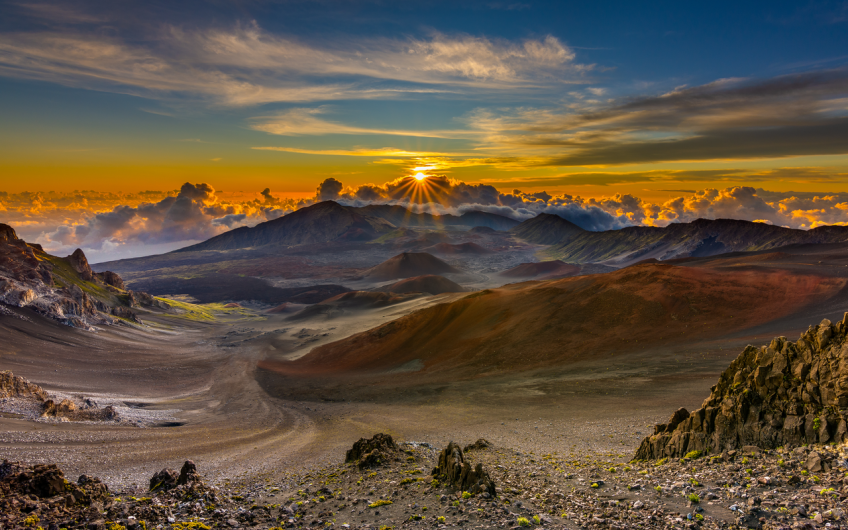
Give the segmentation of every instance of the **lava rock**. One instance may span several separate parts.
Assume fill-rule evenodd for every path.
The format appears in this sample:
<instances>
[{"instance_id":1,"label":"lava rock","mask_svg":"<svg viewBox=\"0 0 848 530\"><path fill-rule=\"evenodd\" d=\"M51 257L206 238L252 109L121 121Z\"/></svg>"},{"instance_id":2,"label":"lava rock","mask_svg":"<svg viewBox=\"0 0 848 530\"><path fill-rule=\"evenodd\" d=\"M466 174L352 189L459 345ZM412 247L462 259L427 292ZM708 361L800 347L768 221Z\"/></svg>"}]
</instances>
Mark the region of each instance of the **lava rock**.
<instances>
[{"instance_id":1,"label":"lava rock","mask_svg":"<svg viewBox=\"0 0 848 530\"><path fill-rule=\"evenodd\" d=\"M353 447L347 451L345 461L347 463L356 463L359 468L375 467L387 462L397 457L400 450L390 435L379 433L368 439L362 438L354 443Z\"/></svg>"},{"instance_id":2,"label":"lava rock","mask_svg":"<svg viewBox=\"0 0 848 530\"><path fill-rule=\"evenodd\" d=\"M496 490L495 485L489 475L483 468L482 463L477 463L474 467L466 461L461 448L455 442L450 442L446 448L439 455L438 467L434 468L432 474L444 481L450 486L456 489L473 494L487 493L492 496L496 496Z\"/></svg>"},{"instance_id":3,"label":"lava rock","mask_svg":"<svg viewBox=\"0 0 848 530\"><path fill-rule=\"evenodd\" d=\"M668 424L657 425L654 434L643 440L634 458L638 460L650 460L668 457L682 457L694 451L715 454L748 446L770 449L782 446L795 447L805 444L840 442L848 440L848 330L848 312L841 322L834 324L825 319L817 326L811 327L794 343L783 337L776 338L767 346L759 348L750 345L731 363L700 408L690 413L683 409L677 410Z\"/></svg>"},{"instance_id":4,"label":"lava rock","mask_svg":"<svg viewBox=\"0 0 848 530\"><path fill-rule=\"evenodd\" d=\"M179 474L174 470L169 468L165 468L153 475L150 480L150 491L166 491L177 486L177 482L179 478Z\"/></svg>"},{"instance_id":5,"label":"lava rock","mask_svg":"<svg viewBox=\"0 0 848 530\"><path fill-rule=\"evenodd\" d=\"M492 444L486 440L481 438L472 444L466 445L462 451L467 452L475 450L483 450L489 448Z\"/></svg>"}]
</instances>

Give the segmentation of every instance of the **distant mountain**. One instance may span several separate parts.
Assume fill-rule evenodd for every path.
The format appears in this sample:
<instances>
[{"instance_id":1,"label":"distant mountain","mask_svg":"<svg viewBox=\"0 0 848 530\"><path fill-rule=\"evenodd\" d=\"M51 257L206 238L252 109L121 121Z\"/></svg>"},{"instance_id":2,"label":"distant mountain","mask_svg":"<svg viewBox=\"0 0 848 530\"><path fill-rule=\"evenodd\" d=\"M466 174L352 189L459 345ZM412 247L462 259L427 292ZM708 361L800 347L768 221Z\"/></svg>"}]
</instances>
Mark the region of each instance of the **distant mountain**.
<instances>
[{"instance_id":1,"label":"distant mountain","mask_svg":"<svg viewBox=\"0 0 848 530\"><path fill-rule=\"evenodd\" d=\"M459 216L449 214L445 215L435 215L428 213L414 213L402 206L394 205L368 205L368 206L350 209L365 215L383 219L399 227L414 227L439 229L451 226L480 227L491 228L495 230L508 230L520 222L500 215L485 212L475 211L467 212Z\"/></svg>"},{"instance_id":2,"label":"distant mountain","mask_svg":"<svg viewBox=\"0 0 848 530\"><path fill-rule=\"evenodd\" d=\"M575 224L557 215L544 213L541 213L536 216L521 223L513 227L509 231L515 236L532 244L551 245L563 242L586 232L586 231Z\"/></svg>"},{"instance_id":3,"label":"distant mountain","mask_svg":"<svg viewBox=\"0 0 848 530\"><path fill-rule=\"evenodd\" d=\"M404 252L368 270L364 276L365 278L378 281L408 278L416 276L435 275L446 273L455 273L459 271L440 259L428 253L410 253Z\"/></svg>"},{"instance_id":4,"label":"distant mountain","mask_svg":"<svg viewBox=\"0 0 848 530\"><path fill-rule=\"evenodd\" d=\"M340 240L369 240L375 238L378 234L392 231L396 227L383 219L360 214L354 209L343 206L333 201L325 201L296 211L285 216L250 227L243 227L235 229L198 244L180 249L176 252L208 250L228 250L271 245L292 245L321 243Z\"/></svg>"},{"instance_id":5,"label":"distant mountain","mask_svg":"<svg viewBox=\"0 0 848 530\"><path fill-rule=\"evenodd\" d=\"M460 216L448 215L438 216L427 213L414 213L401 206L383 205L372 205L364 207L347 207L332 201L325 201L298 210L285 216L250 227L240 227L198 244L180 249L174 252L213 250L230 250L275 245L294 245L324 243L335 241L370 241L399 227L418 227L441 228L448 226L485 226L501 230L505 230L519 223L509 218L484 212L468 212Z\"/></svg>"},{"instance_id":6,"label":"distant mountain","mask_svg":"<svg viewBox=\"0 0 848 530\"><path fill-rule=\"evenodd\" d=\"M550 247L546 253L551 257L574 263L594 263L601 262L617 266L624 266L647 259L664 260L689 257L703 257L732 252L764 250L798 244L833 243L848 241L848 227L826 226L808 230L798 230L747 221L723 219L713 220L699 219L690 223L675 223L663 228L655 227L633 227L601 232L583 232Z\"/></svg>"}]
</instances>

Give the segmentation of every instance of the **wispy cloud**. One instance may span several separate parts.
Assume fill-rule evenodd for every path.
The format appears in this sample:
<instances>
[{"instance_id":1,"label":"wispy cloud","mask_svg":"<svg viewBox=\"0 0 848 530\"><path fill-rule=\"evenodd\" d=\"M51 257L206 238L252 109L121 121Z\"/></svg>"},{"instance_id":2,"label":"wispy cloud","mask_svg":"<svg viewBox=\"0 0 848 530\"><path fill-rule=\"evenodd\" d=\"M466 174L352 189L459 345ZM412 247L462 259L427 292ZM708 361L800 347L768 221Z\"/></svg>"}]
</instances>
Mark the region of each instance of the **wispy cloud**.
<instances>
[{"instance_id":1,"label":"wispy cloud","mask_svg":"<svg viewBox=\"0 0 848 530\"><path fill-rule=\"evenodd\" d=\"M403 130L361 127L349 125L324 119L319 116L330 111L328 107L323 106L312 108L292 108L272 115L255 117L250 120L252 129L277 135L294 136L339 134L344 135L380 135L422 137L431 138L464 138L480 136L482 131L458 130L435 131L431 130Z\"/></svg>"},{"instance_id":2,"label":"wispy cloud","mask_svg":"<svg viewBox=\"0 0 848 530\"><path fill-rule=\"evenodd\" d=\"M190 30L175 26L163 26L147 39L123 40L113 33L90 31L81 18L78 23L41 31L0 33L0 75L50 81L70 86L134 94L152 98L194 97L220 104L240 106L277 102L306 102L331 100L387 98L474 89L497 91L556 86L565 82L580 82L593 66L577 63L575 53L553 36L519 41L494 40L475 36L434 33L425 38L392 39L364 38L343 42L327 42L323 48L263 30L256 22L238 23L227 29L214 28Z\"/></svg>"}]
</instances>

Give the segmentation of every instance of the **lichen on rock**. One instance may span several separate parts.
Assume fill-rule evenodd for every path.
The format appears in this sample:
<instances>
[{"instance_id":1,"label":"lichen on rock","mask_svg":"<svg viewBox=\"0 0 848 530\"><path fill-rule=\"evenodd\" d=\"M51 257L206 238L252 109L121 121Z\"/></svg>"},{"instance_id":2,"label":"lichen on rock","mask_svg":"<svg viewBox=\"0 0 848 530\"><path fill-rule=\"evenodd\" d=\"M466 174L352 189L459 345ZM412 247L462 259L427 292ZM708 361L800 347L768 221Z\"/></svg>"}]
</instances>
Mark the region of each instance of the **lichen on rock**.
<instances>
[{"instance_id":1,"label":"lichen on rock","mask_svg":"<svg viewBox=\"0 0 848 530\"><path fill-rule=\"evenodd\" d=\"M715 453L752 446L769 449L781 446L793 447L804 444L842 442L848 439L848 331L848 312L841 322L834 324L827 320L809 329L794 343L778 336L767 346L759 348L749 345L723 373L700 408L690 413L683 409L678 410L667 424L657 425L654 434L644 439L635 455L637 460L683 457L692 452Z\"/></svg>"}]
</instances>

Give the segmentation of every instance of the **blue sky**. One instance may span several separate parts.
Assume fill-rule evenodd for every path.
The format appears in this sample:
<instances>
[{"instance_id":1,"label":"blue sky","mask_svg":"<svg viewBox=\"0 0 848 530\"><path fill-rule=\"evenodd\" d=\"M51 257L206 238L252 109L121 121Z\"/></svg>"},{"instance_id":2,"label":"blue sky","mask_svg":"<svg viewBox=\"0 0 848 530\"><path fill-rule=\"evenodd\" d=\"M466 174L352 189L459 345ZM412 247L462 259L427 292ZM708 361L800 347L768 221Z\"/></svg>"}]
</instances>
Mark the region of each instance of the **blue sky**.
<instances>
[{"instance_id":1,"label":"blue sky","mask_svg":"<svg viewBox=\"0 0 848 530\"><path fill-rule=\"evenodd\" d=\"M768 221L798 227L848 221L841 199L831 198L826 208L812 199L848 191L848 1L801 2L283 2L55 2L0 2L0 193L0 211L49 243L58 220L75 226L122 205L135 207L145 190L174 195L186 181L229 193L230 214L255 225L265 214L244 204L268 200L261 190L309 202L319 183L335 178L350 200L389 200L391 182L419 173L517 196L513 190L587 204L594 200L628 223L663 224L702 215L757 219L764 209L745 210L744 201L765 189L775 213ZM50 191L67 194L48 204L29 194ZM738 210L709 210L720 197L737 204ZM781 202L801 197L814 202L790 207ZM57 212L49 221L39 216L50 203Z\"/></svg>"}]
</instances>

